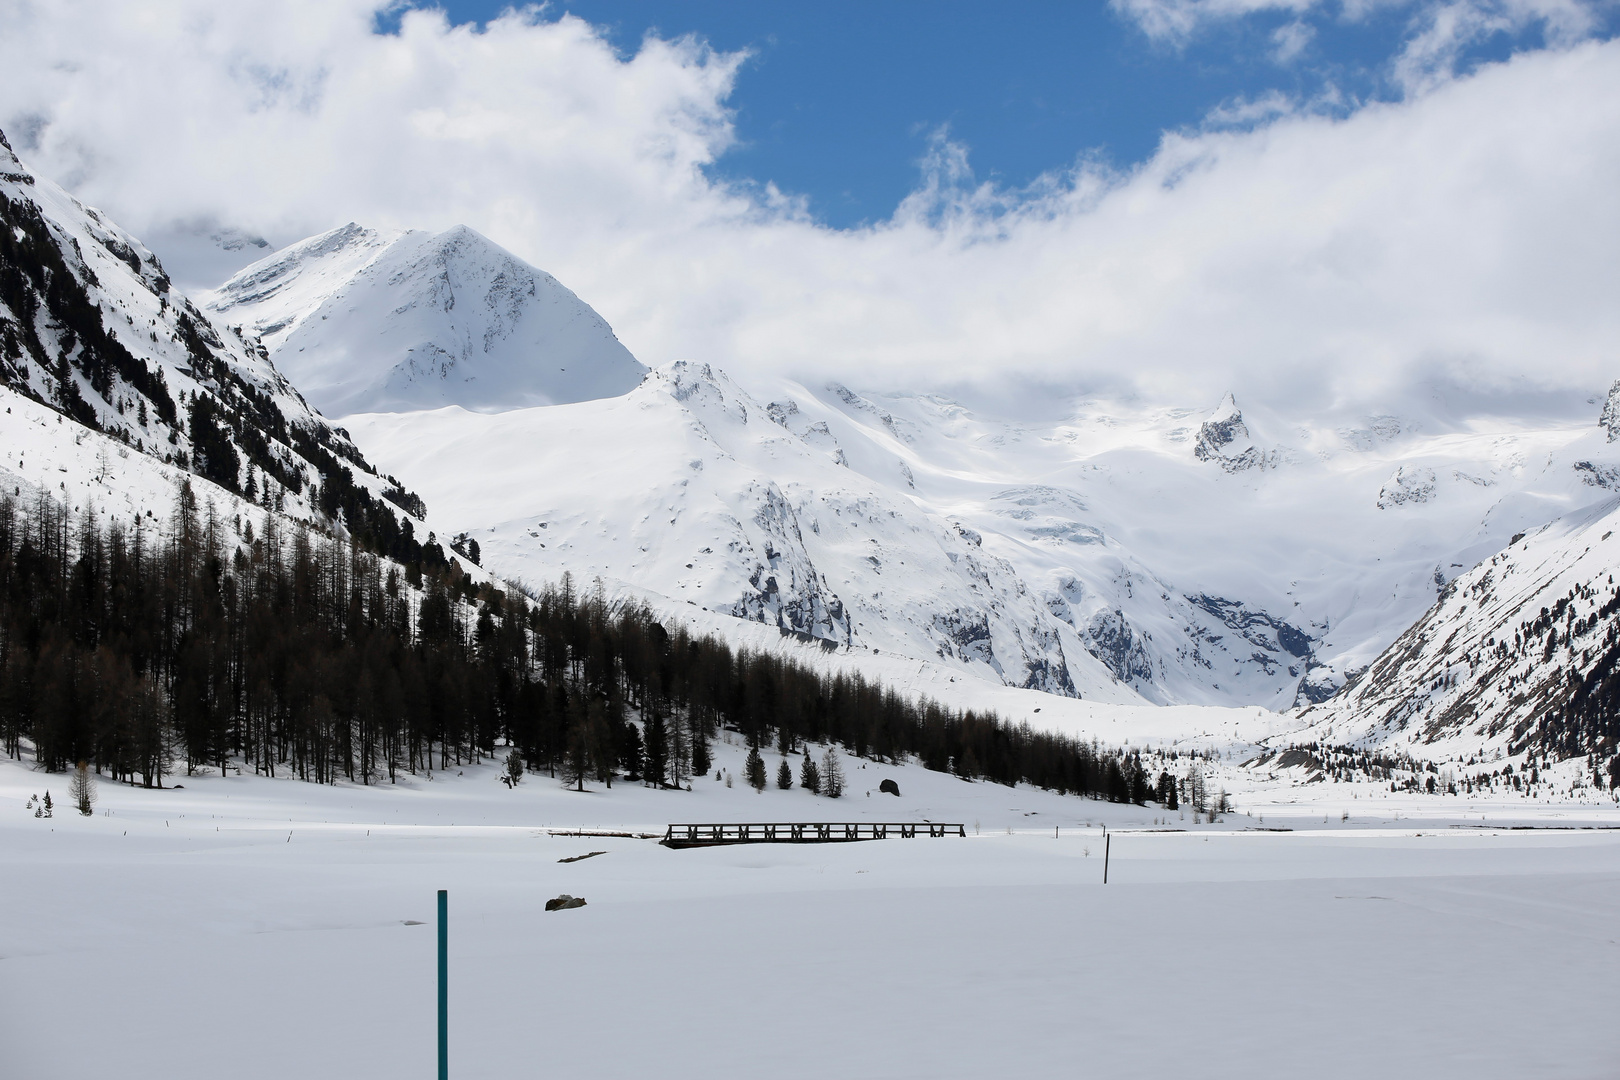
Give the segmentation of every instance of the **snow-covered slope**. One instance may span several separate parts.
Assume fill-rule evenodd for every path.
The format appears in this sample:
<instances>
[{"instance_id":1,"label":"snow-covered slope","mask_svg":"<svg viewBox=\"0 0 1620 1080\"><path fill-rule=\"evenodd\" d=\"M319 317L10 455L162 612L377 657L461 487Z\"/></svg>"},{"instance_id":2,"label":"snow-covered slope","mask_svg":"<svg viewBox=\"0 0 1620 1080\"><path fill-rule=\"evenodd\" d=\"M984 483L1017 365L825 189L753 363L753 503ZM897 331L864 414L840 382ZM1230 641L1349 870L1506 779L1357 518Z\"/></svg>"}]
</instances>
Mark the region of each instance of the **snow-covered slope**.
<instances>
[{"instance_id":1,"label":"snow-covered slope","mask_svg":"<svg viewBox=\"0 0 1620 1080\"><path fill-rule=\"evenodd\" d=\"M429 412L364 414L345 420L370 453L421 485L443 519L473 533L488 567L532 581L554 580L567 570L585 581L598 576L836 646L943 661L1001 683L1115 701L1138 701L1021 582L1010 564L985 550L973 530L956 528L842 464L817 430L798 434L723 374L703 365L679 362L659 369L627 396L567 406L478 414L454 407Z\"/></svg>"},{"instance_id":2,"label":"snow-covered slope","mask_svg":"<svg viewBox=\"0 0 1620 1080\"><path fill-rule=\"evenodd\" d=\"M350 416L344 421L370 453L421 488L443 517L478 538L486 565L513 576L545 581L569 570L861 650L953 663L997 682L1109 700L1291 704L1313 657L1310 632L1226 594L1171 583L1095 523L1086 496L1030 474L1057 465L1019 460L1021 438L983 438L967 411L935 397L884 403L915 407L906 417L838 386L815 394L798 385L780 386L777 399L765 404L707 365L678 363L661 369L628 397L488 416L459 409Z\"/></svg>"},{"instance_id":3,"label":"snow-covered slope","mask_svg":"<svg viewBox=\"0 0 1620 1080\"><path fill-rule=\"evenodd\" d=\"M76 424L75 440L99 445L105 461L95 470L102 482L121 471L131 452L179 466L263 505L307 516L315 509L320 485L328 507L391 499L403 507L416 501L396 483L376 475L346 435L314 412L253 339L219 330L185 297L174 290L157 259L134 237L22 165L0 134L0 383ZM27 471L26 440L6 448L18 456L5 464ZM63 461L38 464L63 468L74 481L84 481Z\"/></svg>"},{"instance_id":4,"label":"snow-covered slope","mask_svg":"<svg viewBox=\"0 0 1620 1080\"><path fill-rule=\"evenodd\" d=\"M1167 703L1258 704L1279 710L1328 698L1433 604L1445 584L1522 532L1599 500L1620 485L1620 452L1605 427L1433 414L1317 419L1240 405L1230 393L1213 406L1169 408L1095 400L1022 407L1021 419L996 418L934 393L862 394L840 385L729 378L700 364L675 364L624 397L642 373L602 321L563 289L466 230L385 235L351 226L300 243L244 271L211 297L215 309L264 333L276 356L336 412L367 412L345 420L361 444L440 506L441 529L471 532L495 572L541 580L567 571L843 645L953 663L1000 683ZM563 312L596 362L565 364L534 335L538 308ZM419 355L455 356L423 378Z\"/></svg>"},{"instance_id":5,"label":"snow-covered slope","mask_svg":"<svg viewBox=\"0 0 1620 1080\"><path fill-rule=\"evenodd\" d=\"M1512 544L1448 584L1438 602L1369 667L1356 683L1328 701L1301 714L1308 727L1298 737L1364 745L1415 744L1426 757L1446 759L1520 758L1527 750L1554 760L1591 753L1604 764L1614 754L1617 730L1611 678L1620 662L1620 590L1613 578L1620 556L1620 499L1613 498L1514 538Z\"/></svg>"},{"instance_id":6,"label":"snow-covered slope","mask_svg":"<svg viewBox=\"0 0 1620 1080\"><path fill-rule=\"evenodd\" d=\"M260 336L275 361L325 414L430 408L450 403L474 410L492 410L617 396L633 388L645 372L598 314L548 274L531 267L466 226L435 234L422 231L380 232L351 223L283 249L247 267L202 300L218 320Z\"/></svg>"},{"instance_id":7,"label":"snow-covered slope","mask_svg":"<svg viewBox=\"0 0 1620 1080\"><path fill-rule=\"evenodd\" d=\"M348 418L357 440L481 539L489 566L538 579L571 570L804 632L927 660L979 651L982 676L1069 693L1062 680L1036 674L1068 667L1075 692L1099 693L1091 662L1147 701L1293 706L1327 698L1428 608L1446 583L1522 531L1604 497L1620 472L1620 455L1598 425L1531 428L1512 422L1425 433L1425 421L1380 417L1361 427L1322 428L1247 418L1229 396L1208 414L1079 403L1063 419L1041 423L989 419L939 395L861 395L841 386L774 385L766 398L699 364L674 365L627 398L480 418L461 411ZM885 534L869 522L862 543L829 543L802 522L805 507L837 507L840 523L858 498L865 519L907 523ZM995 581L957 587L967 566L994 568ZM690 500L701 489L711 510L694 516ZM801 616L819 605L850 620ZM960 561L940 567L941 538ZM780 496L794 511L794 519L767 507ZM745 461L747 480L723 471ZM779 533L757 523L782 520Z\"/></svg>"},{"instance_id":8,"label":"snow-covered slope","mask_svg":"<svg viewBox=\"0 0 1620 1080\"><path fill-rule=\"evenodd\" d=\"M1598 424L1534 425L1514 418L1456 421L1434 416L1371 417L1358 424L1329 423L1240 408L1229 394L1212 412L1075 401L1056 420L999 420L930 394L859 395L837 385L817 391L800 386L785 403L802 427L821 426L851 467L975 531L1120 677L1154 700L1264 704L1277 709L1324 698L1373 659L1432 604L1445 584L1525 530L1608 497L1620 474L1620 450Z\"/></svg>"}]
</instances>

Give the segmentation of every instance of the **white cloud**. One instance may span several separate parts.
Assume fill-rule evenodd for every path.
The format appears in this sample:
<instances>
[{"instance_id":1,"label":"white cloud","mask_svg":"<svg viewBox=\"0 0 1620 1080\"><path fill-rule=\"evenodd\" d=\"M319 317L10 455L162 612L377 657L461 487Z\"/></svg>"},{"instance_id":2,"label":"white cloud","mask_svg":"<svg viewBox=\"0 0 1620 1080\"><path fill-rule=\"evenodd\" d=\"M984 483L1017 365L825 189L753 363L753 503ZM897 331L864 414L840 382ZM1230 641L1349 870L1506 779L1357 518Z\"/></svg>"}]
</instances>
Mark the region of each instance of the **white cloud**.
<instances>
[{"instance_id":1,"label":"white cloud","mask_svg":"<svg viewBox=\"0 0 1620 1080\"><path fill-rule=\"evenodd\" d=\"M1456 66L1465 49L1499 33L1518 33L1537 25L1549 43L1566 48L1590 34L1598 23L1591 4L1575 0L1450 0L1422 5L1412 20L1411 34L1393 64L1393 81L1408 93L1419 91L1454 75Z\"/></svg>"},{"instance_id":2,"label":"white cloud","mask_svg":"<svg viewBox=\"0 0 1620 1080\"><path fill-rule=\"evenodd\" d=\"M1137 24L1150 38L1175 44L1183 44L1210 24L1242 18L1261 13L1288 13L1299 15L1321 5L1321 0L1111 0L1111 6L1119 13Z\"/></svg>"},{"instance_id":3,"label":"white cloud","mask_svg":"<svg viewBox=\"0 0 1620 1080\"><path fill-rule=\"evenodd\" d=\"M1290 64L1301 55L1315 37L1315 30L1309 23L1296 19L1276 29L1272 35L1274 61L1282 65Z\"/></svg>"},{"instance_id":4,"label":"white cloud","mask_svg":"<svg viewBox=\"0 0 1620 1080\"><path fill-rule=\"evenodd\" d=\"M1388 72L1396 87L1411 93L1451 74L1464 49L1498 33L1519 33L1536 26L1550 45L1568 47L1592 34L1599 24L1598 9L1612 5L1611 0L1338 0L1337 4L1322 0L1110 0L1114 10L1153 40L1181 48L1213 27L1259 16L1294 16L1271 32L1273 61L1284 66L1296 60L1317 34L1308 16L1359 23L1388 12L1409 12L1407 35Z\"/></svg>"},{"instance_id":5,"label":"white cloud","mask_svg":"<svg viewBox=\"0 0 1620 1080\"><path fill-rule=\"evenodd\" d=\"M1152 160L1126 175L1087 162L1017 192L975 182L963 147L935 139L919 187L888 222L844 232L817 225L794 195L716 185L702 172L734 139L727 104L739 61L691 42L652 42L622 60L582 22L513 15L476 34L428 13L408 14L397 38L372 34L370 5L357 0L246 5L0 1L0 118L25 158L142 233L179 221L215 220L286 241L353 219L380 226L469 224L558 276L600 310L646 363L696 356L739 372L780 372L869 386L929 386L1015 377L1061 385L1111 385L1186 403L1215 400L1227 388L1263 402L1392 409L1430 379L1460 379L1488 391L1599 389L1620 373L1620 209L1611 186L1620 169L1620 43L1530 53L1336 119L1259 100L1253 128L1168 134Z\"/></svg>"},{"instance_id":6,"label":"white cloud","mask_svg":"<svg viewBox=\"0 0 1620 1080\"><path fill-rule=\"evenodd\" d=\"M1291 97L1277 90L1272 90L1253 98L1242 96L1226 102L1209 111L1204 118L1204 126L1208 129L1231 128L1246 128L1296 113L1299 109L1298 103Z\"/></svg>"}]
</instances>

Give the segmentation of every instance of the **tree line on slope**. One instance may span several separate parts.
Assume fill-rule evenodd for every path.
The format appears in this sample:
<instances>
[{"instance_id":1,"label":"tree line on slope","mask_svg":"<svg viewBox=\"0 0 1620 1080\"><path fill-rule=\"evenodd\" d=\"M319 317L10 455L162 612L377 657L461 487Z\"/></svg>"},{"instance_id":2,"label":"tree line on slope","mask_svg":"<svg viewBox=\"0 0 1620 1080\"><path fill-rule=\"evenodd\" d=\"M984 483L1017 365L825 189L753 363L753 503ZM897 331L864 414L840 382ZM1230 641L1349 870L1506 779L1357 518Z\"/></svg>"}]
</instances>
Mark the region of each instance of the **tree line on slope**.
<instances>
[{"instance_id":1,"label":"tree line on slope","mask_svg":"<svg viewBox=\"0 0 1620 1080\"><path fill-rule=\"evenodd\" d=\"M1549 763L1584 757L1585 780L1598 790L1620 788L1620 590L1610 573L1605 581L1580 582L1538 613L1515 624L1510 642L1506 624L1474 651L1466 653L1428 684L1429 691L1455 687L1463 664L1472 686L1441 713L1436 729L1473 719L1481 709L1480 698L1493 689L1510 709L1522 709L1524 714L1513 726L1506 751L1509 757L1526 756L1518 770L1479 772L1464 778L1469 788L1524 787L1526 773L1534 776ZM1470 593L1488 592L1487 581L1472 586ZM1472 757L1464 765L1478 764Z\"/></svg>"},{"instance_id":2,"label":"tree line on slope","mask_svg":"<svg viewBox=\"0 0 1620 1080\"><path fill-rule=\"evenodd\" d=\"M1543 663L1554 663L1561 645L1569 663L1565 675L1566 697L1529 724L1519 724L1513 734L1520 747L1560 760L1584 755L1595 786L1620 789L1620 618L1620 590L1608 575L1609 592L1598 608L1582 620L1576 613L1573 602L1577 598L1596 603L1598 591L1590 585L1578 586L1515 633L1514 647L1521 651L1532 650L1543 636L1547 639L1541 649Z\"/></svg>"},{"instance_id":3,"label":"tree line on slope","mask_svg":"<svg viewBox=\"0 0 1620 1080\"><path fill-rule=\"evenodd\" d=\"M255 385L223 357L225 345L212 325L176 293L153 262L148 283L165 311L176 308L174 340L185 348L189 371L206 390L173 394L161 369L132 354L91 290L100 284L78 250L64 246L36 204L0 197L0 383L78 422L166 463L173 463L269 509L281 510L285 494L300 495L313 480L312 502L328 517L340 517L366 548L401 562L445 562L442 548L416 539L410 519L398 517L388 503L420 518L426 513L421 499L391 478L379 496L355 481L353 469L370 471L359 451L327 423L291 423L268 391ZM127 247L112 248L108 247L138 274L144 273L141 259ZM106 403L105 414L83 395L80 377L92 398ZM241 343L267 361L262 343ZM289 448L313 466L314 476L288 452ZM189 436L190 454L181 445L180 435Z\"/></svg>"},{"instance_id":4,"label":"tree line on slope","mask_svg":"<svg viewBox=\"0 0 1620 1080\"><path fill-rule=\"evenodd\" d=\"M1122 754L985 713L911 700L857 675L828 673L775 654L732 649L721 640L663 626L643 604L609 604L600 589L580 593L569 578L532 596L477 582L452 561L393 563L359 541L271 514L224 517L211 502L202 508L186 482L165 528L150 516L126 523L87 507L75 515L48 494L0 498L0 741L9 757L21 758L26 739L41 767L56 772L82 762L121 781L159 787L170 772L238 768L314 781L371 783L488 759L503 742L529 767L580 785L623 778L672 787L711 769L710 746L720 728L734 730L755 750L775 746L784 756L824 742L876 760L915 757L932 770L1139 803L1158 794L1137 754Z\"/></svg>"}]
</instances>

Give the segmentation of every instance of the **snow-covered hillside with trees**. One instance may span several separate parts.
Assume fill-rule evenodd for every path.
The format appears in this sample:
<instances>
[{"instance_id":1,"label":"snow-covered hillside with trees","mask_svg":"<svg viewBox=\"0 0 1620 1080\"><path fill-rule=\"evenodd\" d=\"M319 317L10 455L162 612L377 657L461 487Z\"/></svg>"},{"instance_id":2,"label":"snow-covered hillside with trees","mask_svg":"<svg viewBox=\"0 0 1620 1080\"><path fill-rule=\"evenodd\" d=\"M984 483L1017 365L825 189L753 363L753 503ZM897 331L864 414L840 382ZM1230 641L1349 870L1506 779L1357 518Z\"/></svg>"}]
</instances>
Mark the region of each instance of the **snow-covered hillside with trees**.
<instances>
[{"instance_id":1,"label":"snow-covered hillside with trees","mask_svg":"<svg viewBox=\"0 0 1620 1080\"><path fill-rule=\"evenodd\" d=\"M215 317L244 319L224 332L174 290L141 244L6 154L12 252L5 321L13 387L34 400L13 405L14 492L55 490L70 511L98 502L128 518L168 502L176 468L216 482L231 502L282 511L409 558L429 530L425 503L400 481L374 473L348 435L313 411L278 368L295 364L333 398L373 409L344 418L366 452L427 496L451 557L536 590L563 576L747 648L780 651L827 671L863 672L923 694L1001 707L970 685L1019 688L1100 705L1258 704L1278 711L1330 698L1441 596L1440 619L1457 578L1518 534L1608 498L1620 475L1614 400L1588 425L1565 427L1379 415L1360 427L1314 425L1227 397L1208 412L1093 400L1059 401L1020 420L997 419L939 394L862 394L838 384L767 383L753 390L708 365L677 361L646 376L602 320L561 285L467 230L385 234L349 225L268 256L210 296ZM1342 732L1387 678L1369 678L1306 719L1309 736ZM419 380L403 356L423 341L462 342L459 376ZM1259 726L1241 720L1243 746L1284 745L1290 721L1262 711ZM1406 664L1404 679L1434 679L1432 656ZM117 466L135 452L169 470ZM1008 701L1013 715L1030 720L1042 707ZM38 438L56 420L88 424Z\"/></svg>"},{"instance_id":2,"label":"snow-covered hillside with trees","mask_svg":"<svg viewBox=\"0 0 1620 1080\"><path fill-rule=\"evenodd\" d=\"M1571 759L1584 765L1584 779L1598 791L1620 783L1620 759L1614 756L1620 733L1616 672L1620 665L1620 588L1613 579L1620 556L1620 500L1614 498L1512 538L1511 544L1448 584L1437 604L1400 637L1344 692L1299 714L1306 727L1296 738L1371 746L1408 743L1409 752L1450 765L1464 778L1477 768L1495 776L1505 767L1512 787L1535 791L1538 766Z\"/></svg>"},{"instance_id":3,"label":"snow-covered hillside with trees","mask_svg":"<svg viewBox=\"0 0 1620 1080\"><path fill-rule=\"evenodd\" d=\"M19 161L0 133L0 350L0 383L41 407L11 406L4 417L7 454L0 467L40 483L56 471L66 475L42 485L67 500L68 484L80 489L92 480L139 511L148 510L147 466L124 466L133 454L187 471L250 503L306 520L322 516L402 557L420 550L421 501L397 481L377 474L344 432L313 410L254 337L216 327L189 299L174 290L160 263L138 240ZM91 447L95 468L84 469L83 454L46 452L41 461L38 425L71 422L75 448Z\"/></svg>"},{"instance_id":4,"label":"snow-covered hillside with trees","mask_svg":"<svg viewBox=\"0 0 1620 1080\"><path fill-rule=\"evenodd\" d=\"M795 432L726 376L703 365L679 363L660 369L625 398L483 416L458 409L349 417L345 421L374 454L411 474L442 479L440 516L463 524L479 542L486 566L533 583L554 580L567 570L584 582L597 577L846 649L942 662L999 683L1116 701L1139 701L1023 586L1010 564L984 549L977 533L941 520L839 461L830 440Z\"/></svg>"},{"instance_id":5,"label":"snow-covered hillside with trees","mask_svg":"<svg viewBox=\"0 0 1620 1080\"><path fill-rule=\"evenodd\" d=\"M395 475L407 475L434 508L438 531L473 543L496 574L542 582L568 570L621 592L726 613L844 648L946 664L995 682L1110 700L1298 707L1329 698L1427 609L1449 581L1519 533L1600 499L1620 481L1620 454L1600 427L1458 413L1439 406L1407 415L1307 418L1258 403L1153 408L1138 402L1056 397L1009 419L937 393L866 394L842 385L743 380L699 362L665 364L650 381L600 317L554 279L469 231L383 233L350 224L269 255L208 296L210 312L263 337L268 354Z\"/></svg>"}]
</instances>

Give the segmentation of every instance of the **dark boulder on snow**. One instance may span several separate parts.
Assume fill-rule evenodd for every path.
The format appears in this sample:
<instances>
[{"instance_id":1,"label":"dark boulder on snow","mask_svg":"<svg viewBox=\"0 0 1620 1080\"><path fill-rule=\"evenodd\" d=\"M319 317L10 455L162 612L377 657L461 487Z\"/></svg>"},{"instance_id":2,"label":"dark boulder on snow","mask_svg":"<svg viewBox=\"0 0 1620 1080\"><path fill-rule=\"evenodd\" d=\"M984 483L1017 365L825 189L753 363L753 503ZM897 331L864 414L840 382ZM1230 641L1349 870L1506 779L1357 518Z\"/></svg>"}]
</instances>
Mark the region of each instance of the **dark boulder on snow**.
<instances>
[{"instance_id":1,"label":"dark boulder on snow","mask_svg":"<svg viewBox=\"0 0 1620 1080\"><path fill-rule=\"evenodd\" d=\"M546 903L544 908L547 912L581 907L586 905L586 901L582 898L577 898L564 893Z\"/></svg>"},{"instance_id":2,"label":"dark boulder on snow","mask_svg":"<svg viewBox=\"0 0 1620 1080\"><path fill-rule=\"evenodd\" d=\"M892 779L883 779L879 786L879 792L886 793L899 797L900 793L897 783Z\"/></svg>"}]
</instances>

